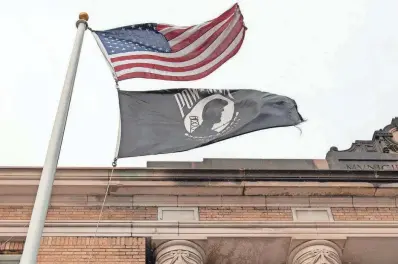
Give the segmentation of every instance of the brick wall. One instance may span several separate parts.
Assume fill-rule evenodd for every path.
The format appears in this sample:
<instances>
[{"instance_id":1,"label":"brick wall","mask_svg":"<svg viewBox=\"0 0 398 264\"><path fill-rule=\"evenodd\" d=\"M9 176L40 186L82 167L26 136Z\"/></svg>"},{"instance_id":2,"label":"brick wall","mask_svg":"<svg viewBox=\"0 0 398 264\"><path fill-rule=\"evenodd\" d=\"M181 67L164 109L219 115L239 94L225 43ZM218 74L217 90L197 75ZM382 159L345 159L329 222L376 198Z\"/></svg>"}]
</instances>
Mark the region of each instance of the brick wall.
<instances>
[{"instance_id":1,"label":"brick wall","mask_svg":"<svg viewBox=\"0 0 398 264\"><path fill-rule=\"evenodd\" d=\"M292 221L292 213L290 208L286 207L248 207L200 207L199 212L200 220L205 221L262 221Z\"/></svg>"},{"instance_id":2,"label":"brick wall","mask_svg":"<svg viewBox=\"0 0 398 264\"><path fill-rule=\"evenodd\" d=\"M292 214L290 207L199 207L200 220L205 221L293 221ZM336 207L331 209L335 221L398 221L398 208L393 207L389 208L384 207L350 208L343 208Z\"/></svg>"},{"instance_id":3,"label":"brick wall","mask_svg":"<svg viewBox=\"0 0 398 264\"><path fill-rule=\"evenodd\" d=\"M126 207L108 206L110 207L104 207L101 220L157 220L157 207ZM101 208L100 206L83 207L53 206L48 209L47 220L90 220L98 219ZM31 215L32 207L26 206L0 206L0 220L29 220Z\"/></svg>"},{"instance_id":4,"label":"brick wall","mask_svg":"<svg viewBox=\"0 0 398 264\"><path fill-rule=\"evenodd\" d=\"M293 221L292 214L290 207L256 207L242 206L226 207L209 206L205 207L199 207L199 216L201 221ZM398 208L393 207L389 208L385 207L361 207L357 208L345 207L335 207L331 209L335 221L398 221ZM102 216L102 220L157 220L157 207L152 206L150 207L125 207L112 206L105 207ZM100 212L100 206L82 207L70 207L54 206L49 208L47 220L97 220ZM32 207L26 206L0 206L0 220L29 220L30 218Z\"/></svg>"},{"instance_id":5,"label":"brick wall","mask_svg":"<svg viewBox=\"0 0 398 264\"><path fill-rule=\"evenodd\" d=\"M398 221L398 208L385 208L369 207L361 208L331 208L333 215L335 221Z\"/></svg>"},{"instance_id":6,"label":"brick wall","mask_svg":"<svg viewBox=\"0 0 398 264\"><path fill-rule=\"evenodd\" d=\"M64 264L87 263L90 258L90 264L98 264L102 263L107 264L115 263L120 264L145 264L145 238L123 237L44 237L41 241L41 245L38 258L38 264L50 264L59 263ZM0 254L22 254L23 242L9 242L2 245L0 249Z\"/></svg>"}]
</instances>

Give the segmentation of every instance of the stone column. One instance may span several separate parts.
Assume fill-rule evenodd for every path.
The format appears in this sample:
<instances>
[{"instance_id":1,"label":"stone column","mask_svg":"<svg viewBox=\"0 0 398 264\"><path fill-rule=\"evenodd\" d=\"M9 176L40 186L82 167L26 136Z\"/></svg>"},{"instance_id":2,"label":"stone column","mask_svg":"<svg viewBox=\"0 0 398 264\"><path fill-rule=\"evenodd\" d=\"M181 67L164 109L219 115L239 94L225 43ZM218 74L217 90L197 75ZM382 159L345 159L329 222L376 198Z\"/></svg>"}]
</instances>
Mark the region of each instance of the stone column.
<instances>
[{"instance_id":1,"label":"stone column","mask_svg":"<svg viewBox=\"0 0 398 264\"><path fill-rule=\"evenodd\" d=\"M288 264L342 264L341 258L342 254L341 249L335 244L329 241L325 240L313 240L302 244L294 249L290 254Z\"/></svg>"},{"instance_id":2,"label":"stone column","mask_svg":"<svg viewBox=\"0 0 398 264\"><path fill-rule=\"evenodd\" d=\"M192 242L185 240L172 240L162 244L155 250L156 264L204 264L205 260L205 254L202 248L196 244Z\"/></svg>"}]
</instances>

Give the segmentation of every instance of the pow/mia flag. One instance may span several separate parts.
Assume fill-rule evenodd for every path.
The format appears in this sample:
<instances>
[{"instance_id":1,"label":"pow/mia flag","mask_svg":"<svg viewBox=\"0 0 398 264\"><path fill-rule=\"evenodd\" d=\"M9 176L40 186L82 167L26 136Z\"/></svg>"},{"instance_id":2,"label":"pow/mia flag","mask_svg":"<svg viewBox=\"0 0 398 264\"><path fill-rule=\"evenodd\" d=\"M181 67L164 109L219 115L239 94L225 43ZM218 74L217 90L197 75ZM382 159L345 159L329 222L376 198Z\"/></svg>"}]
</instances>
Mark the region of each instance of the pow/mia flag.
<instances>
[{"instance_id":1,"label":"pow/mia flag","mask_svg":"<svg viewBox=\"0 0 398 264\"><path fill-rule=\"evenodd\" d=\"M302 123L303 119L299 113L295 101L288 97L255 90L226 90L204 89L173 89L171 90L141 91L118 91L121 122L120 138L118 154L118 158L150 155L179 152L188 150L215 143L223 140L259 130L277 127L293 126Z\"/></svg>"}]
</instances>

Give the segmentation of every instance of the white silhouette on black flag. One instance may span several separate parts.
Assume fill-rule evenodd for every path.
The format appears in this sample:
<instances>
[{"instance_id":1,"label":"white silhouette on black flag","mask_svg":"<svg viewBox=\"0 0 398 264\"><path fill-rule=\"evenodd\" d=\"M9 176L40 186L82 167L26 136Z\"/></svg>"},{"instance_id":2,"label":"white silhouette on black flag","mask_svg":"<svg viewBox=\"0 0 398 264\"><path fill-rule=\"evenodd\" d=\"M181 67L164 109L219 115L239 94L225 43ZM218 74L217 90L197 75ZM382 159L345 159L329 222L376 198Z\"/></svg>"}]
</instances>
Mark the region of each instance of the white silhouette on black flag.
<instances>
[{"instance_id":1,"label":"white silhouette on black flag","mask_svg":"<svg viewBox=\"0 0 398 264\"><path fill-rule=\"evenodd\" d=\"M230 138L259 130L277 127L296 126L304 121L298 111L296 102L292 99L285 96L254 90L178 89L170 90L142 91L118 91L121 124L119 148L117 158L162 154L180 152L215 143Z\"/></svg>"}]
</instances>

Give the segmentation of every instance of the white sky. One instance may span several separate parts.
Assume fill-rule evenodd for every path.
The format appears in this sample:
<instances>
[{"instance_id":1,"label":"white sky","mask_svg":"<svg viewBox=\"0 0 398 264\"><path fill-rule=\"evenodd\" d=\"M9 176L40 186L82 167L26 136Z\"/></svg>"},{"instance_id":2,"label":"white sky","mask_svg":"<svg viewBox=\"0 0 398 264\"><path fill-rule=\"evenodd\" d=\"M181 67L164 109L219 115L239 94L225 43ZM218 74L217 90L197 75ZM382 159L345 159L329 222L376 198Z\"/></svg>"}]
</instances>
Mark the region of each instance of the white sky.
<instances>
[{"instance_id":1,"label":"white sky","mask_svg":"<svg viewBox=\"0 0 398 264\"><path fill-rule=\"evenodd\" d=\"M391 118L398 115L398 14L398 0L300 0L240 0L240 4L248 29L245 41L239 53L215 72L206 78L195 82L169 82L141 79L137 79L121 82L121 89L155 89L185 87L200 88L252 88L289 96L296 100L301 113L308 121L302 125L302 135L295 127L264 130L187 152L173 154L123 159L118 162L118 166L145 166L147 160L183 160L198 161L204 158L324 158L331 145L345 150L356 139L371 139L372 133L390 122ZM204 0L198 1L176 0L137 1L127 0L71 0L65 1L43 0L20 0L3 2L0 12L1 35L0 48L2 55L0 62L0 166L43 166L44 159L76 31L75 22L79 12L86 11L90 16L89 24L94 29L105 29L131 24L149 22L159 22L183 25L197 24L216 17L233 4L232 0ZM60 159L59 166L109 166L114 156L118 123L118 104L112 76L91 34L87 31L85 37Z\"/></svg>"}]
</instances>

